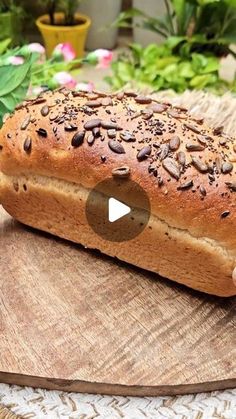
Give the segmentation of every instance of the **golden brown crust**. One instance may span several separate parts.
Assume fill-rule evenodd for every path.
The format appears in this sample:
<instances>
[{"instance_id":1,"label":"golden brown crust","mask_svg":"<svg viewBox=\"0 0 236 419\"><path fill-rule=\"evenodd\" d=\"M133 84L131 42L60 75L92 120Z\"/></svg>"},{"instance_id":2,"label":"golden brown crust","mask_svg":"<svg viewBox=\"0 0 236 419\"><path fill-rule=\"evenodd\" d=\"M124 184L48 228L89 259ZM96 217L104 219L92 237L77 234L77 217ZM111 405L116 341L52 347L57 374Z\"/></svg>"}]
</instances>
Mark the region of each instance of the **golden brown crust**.
<instances>
[{"instance_id":1,"label":"golden brown crust","mask_svg":"<svg viewBox=\"0 0 236 419\"><path fill-rule=\"evenodd\" d=\"M191 118L184 109L176 109L167 104L159 104L148 98L128 95L115 95L106 97L98 93L80 94L62 90L55 93L47 93L34 102L27 102L6 121L0 135L0 170L6 175L16 176L33 174L57 178L80 184L86 188L91 189L100 181L112 176L112 170L124 165L129 167L131 178L139 183L149 195L152 213L172 227L187 231L196 238L204 238L217 241L236 261L236 144L234 139L225 135L219 127L208 129L201 118L197 119ZM104 122L92 132L85 123L98 118ZM116 129L112 129L112 124L117 125ZM106 125L111 122L110 130Z\"/></svg>"},{"instance_id":2,"label":"golden brown crust","mask_svg":"<svg viewBox=\"0 0 236 419\"><path fill-rule=\"evenodd\" d=\"M197 239L186 231L173 228L153 214L150 218L148 224L141 234L128 241L114 243L103 239L94 233L87 221L85 207L90 190L71 182L39 176L19 176L13 177L0 175L0 181L4 207L13 217L26 224L58 236L81 244L89 248L98 249L104 253L157 273L163 276L198 290L208 293L226 297L236 295L236 286L231 278L235 260L217 242L206 239ZM97 207L99 213L99 204L103 205L105 198L97 196Z\"/></svg>"}]
</instances>

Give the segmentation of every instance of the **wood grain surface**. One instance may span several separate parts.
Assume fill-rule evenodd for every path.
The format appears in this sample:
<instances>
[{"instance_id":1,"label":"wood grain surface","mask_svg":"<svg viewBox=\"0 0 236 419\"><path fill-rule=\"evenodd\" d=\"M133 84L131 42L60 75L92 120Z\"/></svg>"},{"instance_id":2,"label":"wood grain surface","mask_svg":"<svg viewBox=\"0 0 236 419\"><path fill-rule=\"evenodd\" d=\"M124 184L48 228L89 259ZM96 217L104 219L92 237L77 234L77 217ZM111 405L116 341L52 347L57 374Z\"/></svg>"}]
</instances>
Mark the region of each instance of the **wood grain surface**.
<instances>
[{"instance_id":1,"label":"wood grain surface","mask_svg":"<svg viewBox=\"0 0 236 419\"><path fill-rule=\"evenodd\" d=\"M129 395L143 395L180 394L236 387L236 341L235 298L221 299L195 292L154 275L105 256L21 225L10 218L4 210L0 208L0 354L0 381L10 383L73 391Z\"/></svg>"}]
</instances>

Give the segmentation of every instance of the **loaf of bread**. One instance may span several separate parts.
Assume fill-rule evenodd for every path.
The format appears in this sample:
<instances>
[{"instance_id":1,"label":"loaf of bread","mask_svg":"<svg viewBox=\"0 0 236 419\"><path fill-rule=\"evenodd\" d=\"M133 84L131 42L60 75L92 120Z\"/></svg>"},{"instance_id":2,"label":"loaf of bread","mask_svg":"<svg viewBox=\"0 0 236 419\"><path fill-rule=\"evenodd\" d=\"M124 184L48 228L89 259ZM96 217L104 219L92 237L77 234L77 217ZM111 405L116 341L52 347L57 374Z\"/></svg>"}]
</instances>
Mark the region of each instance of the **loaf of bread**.
<instances>
[{"instance_id":1,"label":"loaf of bread","mask_svg":"<svg viewBox=\"0 0 236 419\"><path fill-rule=\"evenodd\" d=\"M26 101L5 121L0 133L0 202L8 213L23 223L102 252L186 285L194 289L221 296L231 296L236 294L236 141L224 133L222 126L207 128L202 117L191 117L185 108L173 107L168 103L161 103L148 97L137 95L132 92L107 95L101 92L81 93L61 89L53 93L48 92L33 100ZM85 210L88 194L98 182L111 177L125 165L127 169L126 174L146 191L150 200L151 214L148 224L141 234L129 241L117 242L107 241L94 233L87 221Z\"/></svg>"}]
</instances>

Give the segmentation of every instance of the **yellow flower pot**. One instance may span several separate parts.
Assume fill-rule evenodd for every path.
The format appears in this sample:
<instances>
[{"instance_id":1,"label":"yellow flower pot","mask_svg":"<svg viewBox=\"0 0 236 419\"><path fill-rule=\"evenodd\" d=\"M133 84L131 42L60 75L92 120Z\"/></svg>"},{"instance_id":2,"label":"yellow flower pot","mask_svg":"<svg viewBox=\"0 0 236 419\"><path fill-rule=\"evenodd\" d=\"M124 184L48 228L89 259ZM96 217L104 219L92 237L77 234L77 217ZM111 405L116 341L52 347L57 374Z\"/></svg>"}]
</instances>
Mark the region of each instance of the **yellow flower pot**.
<instances>
[{"instance_id":1,"label":"yellow flower pot","mask_svg":"<svg viewBox=\"0 0 236 419\"><path fill-rule=\"evenodd\" d=\"M54 49L57 44L62 43L69 42L76 52L78 58L83 56L84 52L84 48L88 30L91 24L90 18L86 16L79 13L75 13L75 20L79 23L72 26L63 26L64 17L64 13L55 13L55 19L56 25L50 25L50 20L48 15L42 15L36 20L36 24L43 37L45 44L47 55L50 56Z\"/></svg>"}]
</instances>

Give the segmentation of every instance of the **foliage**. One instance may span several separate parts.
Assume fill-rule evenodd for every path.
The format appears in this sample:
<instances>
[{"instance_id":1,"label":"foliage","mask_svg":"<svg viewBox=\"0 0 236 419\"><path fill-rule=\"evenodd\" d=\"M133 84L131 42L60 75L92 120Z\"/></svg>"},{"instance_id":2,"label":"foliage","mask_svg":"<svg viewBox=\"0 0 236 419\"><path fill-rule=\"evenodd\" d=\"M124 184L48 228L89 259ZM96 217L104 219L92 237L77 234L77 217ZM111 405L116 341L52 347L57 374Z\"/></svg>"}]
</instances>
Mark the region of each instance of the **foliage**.
<instances>
[{"instance_id":1,"label":"foliage","mask_svg":"<svg viewBox=\"0 0 236 419\"><path fill-rule=\"evenodd\" d=\"M2 124L3 117L6 113L10 113L14 110L15 106L25 98L29 86L30 80L30 71L32 63L30 57L23 65L15 67L11 65L8 65L0 67L0 124Z\"/></svg>"},{"instance_id":2,"label":"foliage","mask_svg":"<svg viewBox=\"0 0 236 419\"><path fill-rule=\"evenodd\" d=\"M5 39L1 41L0 42L0 55L4 53L7 49L8 47L11 43L11 39L10 38L6 38L8 39Z\"/></svg>"},{"instance_id":3,"label":"foliage","mask_svg":"<svg viewBox=\"0 0 236 419\"><path fill-rule=\"evenodd\" d=\"M163 0L166 7L166 13L164 17L150 17L140 10L132 9L122 13L114 24L116 26L131 26L131 18L138 17L138 26L161 34L164 40L162 46L151 45L144 49L137 45L131 45L129 55L125 54L112 64L114 77L108 78L109 83L116 89L134 80L140 85L149 85L155 90L171 88L178 92L183 92L186 88L195 89L207 88L219 93L226 88L235 89L235 81L232 85L219 78L220 57L230 54L236 57L235 52L230 49L230 42L236 42L236 0Z\"/></svg>"},{"instance_id":4,"label":"foliage","mask_svg":"<svg viewBox=\"0 0 236 419\"><path fill-rule=\"evenodd\" d=\"M93 89L93 83L77 83L74 76L78 71L78 67L85 63L98 66L101 68L106 68L112 59L112 52L105 50L96 50L87 54L84 58L75 59L76 54L71 45L67 43L63 44L58 44L54 50L52 56L46 60L45 49L40 43L33 43L12 49L8 49L10 40L7 39L0 42L0 126L1 126L4 114L13 112L16 105L22 101L26 96L30 98L37 96L43 91L50 90L63 86L70 88L89 91Z\"/></svg>"},{"instance_id":5,"label":"foliage","mask_svg":"<svg viewBox=\"0 0 236 419\"><path fill-rule=\"evenodd\" d=\"M50 24L53 25L55 24L55 20L54 16L56 11L62 11L64 14L64 25L68 26L72 26L76 23L75 20L75 13L81 0L40 0L40 3L45 7L46 5L46 9L50 17Z\"/></svg>"},{"instance_id":6,"label":"foliage","mask_svg":"<svg viewBox=\"0 0 236 419\"><path fill-rule=\"evenodd\" d=\"M171 37L172 47L175 53L184 50L185 54L194 51L200 52L209 51L218 56L222 56L231 53L235 55L229 48L229 44L236 41L236 0L163 0L166 6L166 15L162 18L149 16L140 10L136 9L131 9L122 13L114 24L116 26L132 26L130 19L134 17L139 17L140 23L137 25L162 35L166 39Z\"/></svg>"},{"instance_id":7,"label":"foliage","mask_svg":"<svg viewBox=\"0 0 236 419\"><path fill-rule=\"evenodd\" d=\"M119 89L128 84L132 85L134 80L137 87L142 88L148 85L155 91L166 89L172 89L178 92L182 92L186 89L209 89L216 93L220 93L226 89L234 90L235 84L230 84L219 78L219 70L220 62L218 58L211 54L202 54L198 52L192 52L190 56L173 54L171 46L168 41L162 45L152 44L145 48L137 44L130 45L130 53L123 53L117 60L112 63L113 75L106 78L107 80L114 89Z\"/></svg>"},{"instance_id":8,"label":"foliage","mask_svg":"<svg viewBox=\"0 0 236 419\"><path fill-rule=\"evenodd\" d=\"M14 0L0 0L0 13L4 13L11 12L21 17L25 15L23 8L21 7L19 3Z\"/></svg>"}]
</instances>

